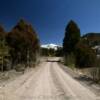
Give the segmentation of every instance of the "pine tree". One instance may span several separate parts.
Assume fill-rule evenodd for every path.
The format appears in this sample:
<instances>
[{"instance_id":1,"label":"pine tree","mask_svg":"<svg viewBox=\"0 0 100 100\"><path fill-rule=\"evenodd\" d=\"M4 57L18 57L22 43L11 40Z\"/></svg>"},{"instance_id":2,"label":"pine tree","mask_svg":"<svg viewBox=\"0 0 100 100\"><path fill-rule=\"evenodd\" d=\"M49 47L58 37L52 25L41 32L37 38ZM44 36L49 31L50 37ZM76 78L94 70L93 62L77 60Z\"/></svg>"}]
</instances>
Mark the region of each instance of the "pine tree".
<instances>
[{"instance_id":1,"label":"pine tree","mask_svg":"<svg viewBox=\"0 0 100 100\"><path fill-rule=\"evenodd\" d=\"M65 36L63 42L63 47L64 55L68 56L66 55L70 54L75 51L75 46L78 42L80 39L80 30L77 25L72 19L68 24L65 30Z\"/></svg>"}]
</instances>

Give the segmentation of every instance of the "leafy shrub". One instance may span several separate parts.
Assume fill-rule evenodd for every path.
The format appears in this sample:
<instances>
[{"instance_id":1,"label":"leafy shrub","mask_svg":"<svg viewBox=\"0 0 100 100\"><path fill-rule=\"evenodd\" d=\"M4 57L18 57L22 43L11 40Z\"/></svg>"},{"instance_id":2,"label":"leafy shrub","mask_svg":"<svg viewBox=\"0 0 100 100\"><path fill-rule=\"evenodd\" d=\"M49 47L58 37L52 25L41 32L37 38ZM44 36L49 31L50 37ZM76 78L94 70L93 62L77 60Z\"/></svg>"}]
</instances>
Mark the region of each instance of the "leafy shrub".
<instances>
[{"instance_id":1,"label":"leafy shrub","mask_svg":"<svg viewBox=\"0 0 100 100\"><path fill-rule=\"evenodd\" d=\"M80 68L84 67L82 68L87 67L94 67L96 59L96 55L94 50L89 47L89 46L84 44L80 42L76 45L76 53L75 51L76 59L76 66L80 67Z\"/></svg>"},{"instance_id":2,"label":"leafy shrub","mask_svg":"<svg viewBox=\"0 0 100 100\"><path fill-rule=\"evenodd\" d=\"M66 60L64 62L66 63L64 64L72 68L75 67L75 57L73 53L72 53L63 59Z\"/></svg>"}]
</instances>

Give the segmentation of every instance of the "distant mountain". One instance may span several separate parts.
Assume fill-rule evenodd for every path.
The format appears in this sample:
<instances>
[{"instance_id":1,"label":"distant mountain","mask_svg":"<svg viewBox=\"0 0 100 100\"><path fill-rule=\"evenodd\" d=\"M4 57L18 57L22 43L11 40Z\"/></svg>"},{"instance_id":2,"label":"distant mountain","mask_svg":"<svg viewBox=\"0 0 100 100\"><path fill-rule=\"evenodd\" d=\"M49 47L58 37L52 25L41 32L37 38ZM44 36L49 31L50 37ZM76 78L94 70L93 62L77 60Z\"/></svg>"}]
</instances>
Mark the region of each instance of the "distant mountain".
<instances>
[{"instance_id":1,"label":"distant mountain","mask_svg":"<svg viewBox=\"0 0 100 100\"><path fill-rule=\"evenodd\" d=\"M40 48L44 48L57 50L57 49L62 47L62 46L54 44L45 44L40 46L42 47Z\"/></svg>"}]
</instances>

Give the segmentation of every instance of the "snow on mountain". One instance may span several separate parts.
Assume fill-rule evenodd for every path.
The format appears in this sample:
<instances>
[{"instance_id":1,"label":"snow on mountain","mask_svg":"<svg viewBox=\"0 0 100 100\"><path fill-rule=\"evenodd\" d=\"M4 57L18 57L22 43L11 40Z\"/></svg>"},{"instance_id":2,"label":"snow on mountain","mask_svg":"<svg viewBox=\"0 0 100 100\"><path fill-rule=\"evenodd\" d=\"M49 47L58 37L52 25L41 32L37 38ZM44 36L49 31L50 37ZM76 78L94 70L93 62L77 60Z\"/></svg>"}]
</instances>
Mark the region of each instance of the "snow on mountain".
<instances>
[{"instance_id":1,"label":"snow on mountain","mask_svg":"<svg viewBox=\"0 0 100 100\"><path fill-rule=\"evenodd\" d=\"M60 47L63 47L55 44L45 44L40 46L43 48L52 49L57 50L59 46Z\"/></svg>"}]
</instances>

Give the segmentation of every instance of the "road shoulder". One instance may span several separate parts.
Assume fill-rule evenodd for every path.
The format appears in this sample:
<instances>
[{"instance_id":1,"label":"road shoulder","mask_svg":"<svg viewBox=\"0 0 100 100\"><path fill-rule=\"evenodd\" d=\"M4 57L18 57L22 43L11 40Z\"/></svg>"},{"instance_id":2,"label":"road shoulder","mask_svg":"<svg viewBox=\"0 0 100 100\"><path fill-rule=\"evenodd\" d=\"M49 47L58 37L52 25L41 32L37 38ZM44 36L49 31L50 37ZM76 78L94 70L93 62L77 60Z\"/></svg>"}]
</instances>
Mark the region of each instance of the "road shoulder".
<instances>
[{"instance_id":1,"label":"road shoulder","mask_svg":"<svg viewBox=\"0 0 100 100\"><path fill-rule=\"evenodd\" d=\"M79 82L81 84L90 90L98 96L100 96L100 85L94 82L93 81L92 79L88 78L88 77L78 73L70 68L60 63L58 63L61 68L73 78Z\"/></svg>"}]
</instances>

